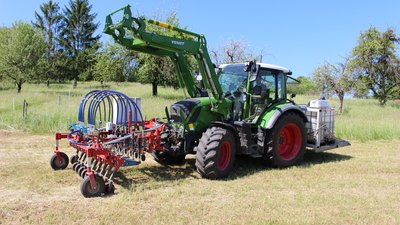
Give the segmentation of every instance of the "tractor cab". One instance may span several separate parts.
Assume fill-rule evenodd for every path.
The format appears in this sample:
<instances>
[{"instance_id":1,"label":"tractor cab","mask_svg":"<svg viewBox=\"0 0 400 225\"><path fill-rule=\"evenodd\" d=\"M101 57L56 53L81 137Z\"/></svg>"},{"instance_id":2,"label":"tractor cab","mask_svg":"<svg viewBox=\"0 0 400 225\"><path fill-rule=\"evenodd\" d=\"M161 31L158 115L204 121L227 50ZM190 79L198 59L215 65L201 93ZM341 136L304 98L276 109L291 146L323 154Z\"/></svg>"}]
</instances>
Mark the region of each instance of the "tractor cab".
<instances>
[{"instance_id":1,"label":"tractor cab","mask_svg":"<svg viewBox=\"0 0 400 225\"><path fill-rule=\"evenodd\" d=\"M259 63L252 65L253 69L249 68L247 64L224 64L219 67L218 76L219 82L226 98L229 98L233 103L232 117L233 121L256 121L264 109L273 103L286 98L286 76L291 73L289 69L271 64Z\"/></svg>"}]
</instances>

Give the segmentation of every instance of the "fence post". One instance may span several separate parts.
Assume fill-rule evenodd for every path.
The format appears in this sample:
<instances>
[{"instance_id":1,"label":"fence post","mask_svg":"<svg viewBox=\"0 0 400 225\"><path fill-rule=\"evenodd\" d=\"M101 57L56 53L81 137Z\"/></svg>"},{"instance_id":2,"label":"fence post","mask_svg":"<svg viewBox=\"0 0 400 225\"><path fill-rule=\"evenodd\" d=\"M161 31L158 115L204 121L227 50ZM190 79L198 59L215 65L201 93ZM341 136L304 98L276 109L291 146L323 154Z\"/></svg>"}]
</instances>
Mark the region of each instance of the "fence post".
<instances>
[{"instance_id":1,"label":"fence post","mask_svg":"<svg viewBox=\"0 0 400 225\"><path fill-rule=\"evenodd\" d=\"M27 117L27 113L28 109L27 110L28 106L28 102L24 99L23 106L23 115L22 113L23 118L26 118Z\"/></svg>"},{"instance_id":2,"label":"fence post","mask_svg":"<svg viewBox=\"0 0 400 225\"><path fill-rule=\"evenodd\" d=\"M23 106L22 110L23 112L22 113L22 117L25 118L25 99L23 102Z\"/></svg>"},{"instance_id":3,"label":"fence post","mask_svg":"<svg viewBox=\"0 0 400 225\"><path fill-rule=\"evenodd\" d=\"M62 105L61 104L61 96L58 96L58 106Z\"/></svg>"}]
</instances>

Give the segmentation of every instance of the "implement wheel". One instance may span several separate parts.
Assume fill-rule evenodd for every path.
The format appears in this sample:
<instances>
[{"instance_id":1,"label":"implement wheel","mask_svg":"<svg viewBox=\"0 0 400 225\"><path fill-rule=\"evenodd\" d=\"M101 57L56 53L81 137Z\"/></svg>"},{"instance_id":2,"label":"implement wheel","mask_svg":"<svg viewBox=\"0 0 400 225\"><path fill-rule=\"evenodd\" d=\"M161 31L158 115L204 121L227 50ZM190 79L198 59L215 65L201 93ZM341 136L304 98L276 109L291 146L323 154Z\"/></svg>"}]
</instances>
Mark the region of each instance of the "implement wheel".
<instances>
[{"instance_id":1,"label":"implement wheel","mask_svg":"<svg viewBox=\"0 0 400 225\"><path fill-rule=\"evenodd\" d=\"M87 168L86 168L80 172L79 175L80 176L83 178L85 178L87 172Z\"/></svg>"},{"instance_id":2,"label":"implement wheel","mask_svg":"<svg viewBox=\"0 0 400 225\"><path fill-rule=\"evenodd\" d=\"M72 166L72 169L75 171L77 171L77 169L80 164L79 162L75 162Z\"/></svg>"},{"instance_id":3,"label":"implement wheel","mask_svg":"<svg viewBox=\"0 0 400 225\"><path fill-rule=\"evenodd\" d=\"M61 152L60 153L60 160L57 159L57 155L54 153L51 158L50 161L50 166L55 170L60 170L65 169L68 165L69 161L68 157L65 153Z\"/></svg>"},{"instance_id":4,"label":"implement wheel","mask_svg":"<svg viewBox=\"0 0 400 225\"><path fill-rule=\"evenodd\" d=\"M300 163L303 159L305 151L306 141L306 132L305 125L303 120L298 114L294 113L287 113L282 116L271 130L267 131L265 142L264 154L263 158L265 162L269 165L276 167L286 167L294 165Z\"/></svg>"},{"instance_id":5,"label":"implement wheel","mask_svg":"<svg viewBox=\"0 0 400 225\"><path fill-rule=\"evenodd\" d=\"M89 176L86 176L82 181L80 186L80 190L83 196L87 198L96 197L101 196L105 189L105 183L103 179L99 176L98 175L94 175L95 182L96 184L94 188L92 188L90 184L90 180Z\"/></svg>"},{"instance_id":6,"label":"implement wheel","mask_svg":"<svg viewBox=\"0 0 400 225\"><path fill-rule=\"evenodd\" d=\"M107 195L109 195L114 194L115 190L115 186L111 183L107 184L106 184L104 193Z\"/></svg>"},{"instance_id":7,"label":"implement wheel","mask_svg":"<svg viewBox=\"0 0 400 225\"><path fill-rule=\"evenodd\" d=\"M86 166L82 165L81 164L77 171L78 176L81 176L83 178L81 174L82 174L85 169L86 171Z\"/></svg>"},{"instance_id":8,"label":"implement wheel","mask_svg":"<svg viewBox=\"0 0 400 225\"><path fill-rule=\"evenodd\" d=\"M79 159L78 155L75 155L70 158L70 163L73 164L78 161L78 157Z\"/></svg>"},{"instance_id":9,"label":"implement wheel","mask_svg":"<svg viewBox=\"0 0 400 225\"><path fill-rule=\"evenodd\" d=\"M211 127L204 132L199 142L199 144L196 148L196 164L197 170L203 178L216 179L226 177L230 173L233 168L234 160L235 160L236 148L235 140L233 135L230 131L220 127Z\"/></svg>"}]
</instances>

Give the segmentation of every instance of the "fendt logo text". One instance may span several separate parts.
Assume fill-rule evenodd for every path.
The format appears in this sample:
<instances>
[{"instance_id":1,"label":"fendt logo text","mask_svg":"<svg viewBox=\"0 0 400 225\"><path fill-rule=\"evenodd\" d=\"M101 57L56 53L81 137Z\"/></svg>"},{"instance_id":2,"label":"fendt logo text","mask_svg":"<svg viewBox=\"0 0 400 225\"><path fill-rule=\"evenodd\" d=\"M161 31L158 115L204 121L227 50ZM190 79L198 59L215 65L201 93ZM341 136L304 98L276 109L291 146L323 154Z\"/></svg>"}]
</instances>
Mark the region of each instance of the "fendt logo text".
<instances>
[{"instance_id":1,"label":"fendt logo text","mask_svg":"<svg viewBox=\"0 0 400 225\"><path fill-rule=\"evenodd\" d=\"M172 40L172 44L179 45L184 45L184 42L182 41L176 41Z\"/></svg>"}]
</instances>

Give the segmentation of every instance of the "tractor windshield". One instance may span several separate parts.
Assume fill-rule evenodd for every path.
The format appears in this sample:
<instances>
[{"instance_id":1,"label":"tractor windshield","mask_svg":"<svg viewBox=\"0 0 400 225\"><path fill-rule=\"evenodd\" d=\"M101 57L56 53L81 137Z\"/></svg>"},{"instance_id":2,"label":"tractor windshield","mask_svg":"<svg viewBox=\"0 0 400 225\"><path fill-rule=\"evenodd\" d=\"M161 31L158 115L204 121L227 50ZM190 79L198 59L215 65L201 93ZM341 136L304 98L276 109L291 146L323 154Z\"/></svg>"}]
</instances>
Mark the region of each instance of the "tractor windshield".
<instances>
[{"instance_id":1,"label":"tractor windshield","mask_svg":"<svg viewBox=\"0 0 400 225\"><path fill-rule=\"evenodd\" d=\"M246 87L246 81L248 74L244 70L244 64L233 64L229 65L222 66L219 71L219 81L224 94L228 94L232 92L238 91L240 92L245 90L240 90ZM267 91L272 101L279 98L285 98L284 79L285 75L282 71L273 69L265 68L261 68L259 72L259 84L263 87L265 87L263 91ZM251 89L255 86L257 82L255 80L251 82Z\"/></svg>"},{"instance_id":2,"label":"tractor windshield","mask_svg":"<svg viewBox=\"0 0 400 225\"><path fill-rule=\"evenodd\" d=\"M233 91L235 91L246 81L247 77L247 72L244 71L244 64L234 64L230 65L227 65L220 69L219 74L219 82L224 93L229 93Z\"/></svg>"}]
</instances>

